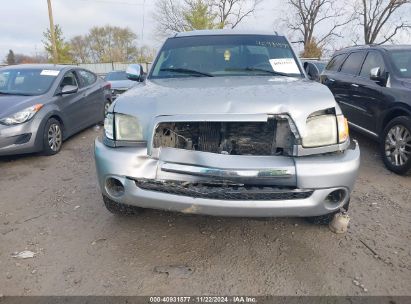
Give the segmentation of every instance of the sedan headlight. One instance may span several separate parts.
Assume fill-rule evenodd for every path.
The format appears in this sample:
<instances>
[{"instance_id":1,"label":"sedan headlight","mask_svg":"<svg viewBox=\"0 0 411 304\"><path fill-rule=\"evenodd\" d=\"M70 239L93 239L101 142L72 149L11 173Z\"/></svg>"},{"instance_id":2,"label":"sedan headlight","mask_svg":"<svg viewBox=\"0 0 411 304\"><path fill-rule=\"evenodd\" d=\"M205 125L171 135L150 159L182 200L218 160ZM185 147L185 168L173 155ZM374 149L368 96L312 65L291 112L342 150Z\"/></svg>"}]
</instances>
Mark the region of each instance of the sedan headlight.
<instances>
[{"instance_id":1,"label":"sedan headlight","mask_svg":"<svg viewBox=\"0 0 411 304\"><path fill-rule=\"evenodd\" d=\"M310 148L315 147L326 146L345 142L349 136L348 125L347 121L343 115L320 115L308 118L306 126L306 134L302 141L304 147Z\"/></svg>"},{"instance_id":2,"label":"sedan headlight","mask_svg":"<svg viewBox=\"0 0 411 304\"><path fill-rule=\"evenodd\" d=\"M129 115L122 114L116 113L108 113L105 119L104 126L105 136L109 139L119 141L128 141L137 142L143 140L143 134L142 129L136 117Z\"/></svg>"},{"instance_id":3,"label":"sedan headlight","mask_svg":"<svg viewBox=\"0 0 411 304\"><path fill-rule=\"evenodd\" d=\"M20 124L26 122L32 118L43 106L43 104L36 104L36 105L29 107L10 116L2 119L0 119L0 122L6 125L15 125Z\"/></svg>"}]
</instances>

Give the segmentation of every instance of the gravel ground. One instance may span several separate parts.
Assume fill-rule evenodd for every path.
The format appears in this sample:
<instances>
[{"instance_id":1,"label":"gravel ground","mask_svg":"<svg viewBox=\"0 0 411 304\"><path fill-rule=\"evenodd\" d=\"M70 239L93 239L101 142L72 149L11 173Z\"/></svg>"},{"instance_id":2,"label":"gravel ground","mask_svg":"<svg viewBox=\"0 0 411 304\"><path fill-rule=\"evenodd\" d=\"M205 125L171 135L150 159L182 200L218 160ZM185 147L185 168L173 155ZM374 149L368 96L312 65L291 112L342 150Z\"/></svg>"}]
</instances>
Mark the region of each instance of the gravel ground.
<instances>
[{"instance_id":1,"label":"gravel ground","mask_svg":"<svg viewBox=\"0 0 411 304\"><path fill-rule=\"evenodd\" d=\"M105 211L97 184L92 152L93 140L101 131L90 128L67 141L59 155L46 157L36 155L0 158L0 295L198 295L202 294L229 295L239 294L258 295L411 295L411 177L401 177L387 171L379 160L377 144L359 135L353 134L360 142L362 161L360 173L352 199L350 212L351 220L349 231L342 235L333 234L326 226L311 225L298 218L264 219L218 218L177 214L150 210L139 216L120 218ZM33 258L17 259L11 255L28 249L36 254Z\"/></svg>"}]
</instances>

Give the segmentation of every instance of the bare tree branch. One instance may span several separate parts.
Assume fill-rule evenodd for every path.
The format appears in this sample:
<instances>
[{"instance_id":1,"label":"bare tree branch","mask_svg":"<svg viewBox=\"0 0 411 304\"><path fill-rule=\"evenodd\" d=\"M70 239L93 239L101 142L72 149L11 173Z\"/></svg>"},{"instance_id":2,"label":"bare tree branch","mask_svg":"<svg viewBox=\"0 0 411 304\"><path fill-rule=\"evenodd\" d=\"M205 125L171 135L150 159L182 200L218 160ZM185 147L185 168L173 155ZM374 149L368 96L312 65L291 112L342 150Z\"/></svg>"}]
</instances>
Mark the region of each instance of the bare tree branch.
<instances>
[{"instance_id":1,"label":"bare tree branch","mask_svg":"<svg viewBox=\"0 0 411 304\"><path fill-rule=\"evenodd\" d=\"M343 8L343 3L330 0L287 0L288 4L292 10L292 16L288 15L286 19L283 19L287 24L290 29L301 34L305 52L305 54L308 48L313 49L313 43L316 47L322 49L324 45L334 37L342 37L341 33L339 33L339 30L354 20L354 16L347 13ZM322 29L326 28L326 31L319 31L318 28Z\"/></svg>"},{"instance_id":2,"label":"bare tree branch","mask_svg":"<svg viewBox=\"0 0 411 304\"><path fill-rule=\"evenodd\" d=\"M255 11L259 4L265 0L157 0L157 9L155 14L155 18L157 22L157 30L160 36L167 36L174 33L195 29L204 29L193 26L193 23L202 25L206 24L206 28L235 28L246 18L252 15ZM201 11L205 14L199 14L199 7L204 8L205 5L209 9ZM210 22L198 22L201 18ZM193 18L188 18L189 15Z\"/></svg>"},{"instance_id":3,"label":"bare tree branch","mask_svg":"<svg viewBox=\"0 0 411 304\"><path fill-rule=\"evenodd\" d=\"M411 3L411 0L361 0L358 14L363 30L365 44L382 44L390 41L402 30L410 28L410 21L409 14L405 14L408 18L408 20L403 21L398 12L409 4ZM379 39L382 35L383 38Z\"/></svg>"}]
</instances>

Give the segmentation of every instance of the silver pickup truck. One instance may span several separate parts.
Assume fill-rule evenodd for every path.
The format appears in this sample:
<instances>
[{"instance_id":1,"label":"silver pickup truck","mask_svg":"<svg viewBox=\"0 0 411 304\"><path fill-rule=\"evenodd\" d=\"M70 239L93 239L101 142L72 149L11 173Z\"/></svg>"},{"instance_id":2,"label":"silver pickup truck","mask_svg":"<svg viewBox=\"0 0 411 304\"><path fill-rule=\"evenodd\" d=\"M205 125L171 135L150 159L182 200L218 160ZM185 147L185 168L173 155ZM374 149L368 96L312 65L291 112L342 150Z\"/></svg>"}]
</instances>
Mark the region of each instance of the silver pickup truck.
<instances>
[{"instance_id":1,"label":"silver pickup truck","mask_svg":"<svg viewBox=\"0 0 411 304\"><path fill-rule=\"evenodd\" d=\"M288 40L283 36L271 33L257 33L216 30L180 33L166 40L159 53L148 76L144 80L141 67L135 66L127 71L129 78L140 82L137 86L118 98L110 108L105 120L104 136L95 140L95 158L99 183L107 209L113 213L134 214L145 208L161 209L186 213L222 216L263 217L283 216L308 217L314 222L327 223L335 213L348 208L360 161L360 152L356 142L350 141L347 122L327 87L308 80Z\"/></svg>"}]
</instances>

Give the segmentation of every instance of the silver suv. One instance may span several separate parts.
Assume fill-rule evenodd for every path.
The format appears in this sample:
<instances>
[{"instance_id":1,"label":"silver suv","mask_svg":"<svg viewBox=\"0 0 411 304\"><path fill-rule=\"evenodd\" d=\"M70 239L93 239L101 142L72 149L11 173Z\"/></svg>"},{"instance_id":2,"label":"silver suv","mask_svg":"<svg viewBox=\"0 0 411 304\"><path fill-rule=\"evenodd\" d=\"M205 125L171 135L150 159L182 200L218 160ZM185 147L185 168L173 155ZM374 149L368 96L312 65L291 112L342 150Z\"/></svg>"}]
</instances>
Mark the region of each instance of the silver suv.
<instances>
[{"instance_id":1,"label":"silver suv","mask_svg":"<svg viewBox=\"0 0 411 304\"><path fill-rule=\"evenodd\" d=\"M105 120L104 136L95 140L95 155L98 177L105 204L109 212L126 214L136 213L145 208L161 209L193 214L258 217L285 216L308 217L317 222L327 222L342 208L347 209L359 166L360 152L356 142L350 142L347 122L327 87L308 80L291 46L284 36L262 33L251 33L219 30L181 33L169 38L162 47L147 78L143 80L141 68L130 68L127 72L129 78L140 82L137 86L118 98L110 108Z\"/></svg>"}]
</instances>

